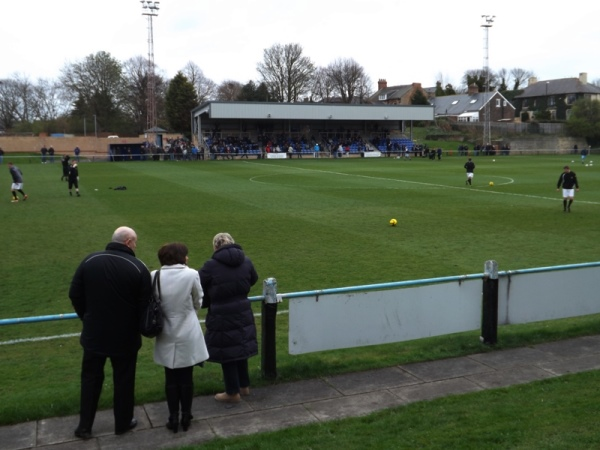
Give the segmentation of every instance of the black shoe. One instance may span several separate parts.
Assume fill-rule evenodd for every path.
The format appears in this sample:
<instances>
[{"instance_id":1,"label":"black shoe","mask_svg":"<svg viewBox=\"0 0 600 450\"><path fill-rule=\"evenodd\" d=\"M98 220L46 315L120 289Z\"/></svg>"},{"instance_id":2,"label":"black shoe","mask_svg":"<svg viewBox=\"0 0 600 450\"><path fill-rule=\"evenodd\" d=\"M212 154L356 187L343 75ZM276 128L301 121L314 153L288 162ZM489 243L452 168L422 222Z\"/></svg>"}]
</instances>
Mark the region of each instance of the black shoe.
<instances>
[{"instance_id":1,"label":"black shoe","mask_svg":"<svg viewBox=\"0 0 600 450\"><path fill-rule=\"evenodd\" d=\"M72 192L70 191L69 190L69 195L72 196Z\"/></svg>"},{"instance_id":2,"label":"black shoe","mask_svg":"<svg viewBox=\"0 0 600 450\"><path fill-rule=\"evenodd\" d=\"M168 423L167 421L166 427L174 433L178 432L179 421L178 420L178 416L169 416Z\"/></svg>"},{"instance_id":3,"label":"black shoe","mask_svg":"<svg viewBox=\"0 0 600 450\"><path fill-rule=\"evenodd\" d=\"M74 433L74 435L77 437L81 439L86 440L90 439L92 436L91 432L92 431L77 427Z\"/></svg>"},{"instance_id":4,"label":"black shoe","mask_svg":"<svg viewBox=\"0 0 600 450\"><path fill-rule=\"evenodd\" d=\"M115 433L116 435L120 435L125 433L133 429L137 426L138 423L136 418L132 418L132 419L129 425L126 429L120 430L116 430Z\"/></svg>"},{"instance_id":5,"label":"black shoe","mask_svg":"<svg viewBox=\"0 0 600 450\"><path fill-rule=\"evenodd\" d=\"M181 423L182 429L183 431L187 431L191 423L192 418L193 420L193 415L192 417L191 413L182 413Z\"/></svg>"}]
</instances>

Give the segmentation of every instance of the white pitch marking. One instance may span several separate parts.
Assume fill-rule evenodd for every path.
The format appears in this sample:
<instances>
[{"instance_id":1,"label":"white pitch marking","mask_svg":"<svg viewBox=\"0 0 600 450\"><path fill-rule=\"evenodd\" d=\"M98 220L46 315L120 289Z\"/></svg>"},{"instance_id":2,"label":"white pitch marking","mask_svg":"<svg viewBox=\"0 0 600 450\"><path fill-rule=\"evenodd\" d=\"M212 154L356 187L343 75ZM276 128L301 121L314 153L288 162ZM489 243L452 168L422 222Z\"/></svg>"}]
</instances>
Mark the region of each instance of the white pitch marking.
<instances>
[{"instance_id":1,"label":"white pitch marking","mask_svg":"<svg viewBox=\"0 0 600 450\"><path fill-rule=\"evenodd\" d=\"M425 186L441 188L446 188L471 191L502 195L557 201L558 200L562 201L562 198L539 196L527 194L511 193L490 190L488 189L481 189L431 183L412 181L392 178L368 176L366 175L350 174L332 171L302 168L298 167L288 167L288 169L293 169L301 171L316 172L335 175L345 176L395 182L420 185ZM600 202L587 201L577 199L577 203L600 205ZM512 181L508 183L503 183L500 185L510 184L515 181L512 178L493 176L497 178L504 178ZM248 161L249 164L257 164L268 167L275 167ZM248 180L253 182L253 176ZM281 167L277 166L278 170Z\"/></svg>"}]
</instances>

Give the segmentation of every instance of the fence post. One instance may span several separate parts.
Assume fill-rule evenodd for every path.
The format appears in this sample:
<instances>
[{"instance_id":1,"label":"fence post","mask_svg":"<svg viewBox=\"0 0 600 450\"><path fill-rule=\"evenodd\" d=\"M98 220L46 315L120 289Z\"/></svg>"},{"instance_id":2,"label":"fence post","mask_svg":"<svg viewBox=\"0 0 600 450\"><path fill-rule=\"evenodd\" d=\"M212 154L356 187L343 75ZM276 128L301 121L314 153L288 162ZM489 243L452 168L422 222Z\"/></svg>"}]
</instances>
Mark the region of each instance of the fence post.
<instances>
[{"instance_id":1,"label":"fence post","mask_svg":"<svg viewBox=\"0 0 600 450\"><path fill-rule=\"evenodd\" d=\"M277 304L280 300L277 294L277 282L275 278L268 278L263 281L263 290L264 300L262 304L262 309L261 360L261 373L263 378L270 379L275 379L277 376L276 361L276 326Z\"/></svg>"},{"instance_id":2,"label":"fence post","mask_svg":"<svg viewBox=\"0 0 600 450\"><path fill-rule=\"evenodd\" d=\"M485 262L484 269L482 301L482 312L481 335L480 340L486 344L493 345L497 343L498 309L498 266L496 261L490 260Z\"/></svg>"}]
</instances>

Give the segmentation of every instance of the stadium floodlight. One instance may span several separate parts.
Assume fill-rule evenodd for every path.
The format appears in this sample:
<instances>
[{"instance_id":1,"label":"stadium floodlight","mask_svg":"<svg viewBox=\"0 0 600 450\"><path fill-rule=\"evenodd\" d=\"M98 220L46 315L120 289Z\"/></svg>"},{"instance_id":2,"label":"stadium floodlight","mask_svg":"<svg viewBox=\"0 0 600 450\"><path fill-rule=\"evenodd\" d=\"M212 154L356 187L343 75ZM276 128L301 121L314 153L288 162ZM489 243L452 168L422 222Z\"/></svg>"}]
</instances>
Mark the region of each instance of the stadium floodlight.
<instances>
[{"instance_id":1,"label":"stadium floodlight","mask_svg":"<svg viewBox=\"0 0 600 450\"><path fill-rule=\"evenodd\" d=\"M153 22L152 18L158 16L159 6L160 2L157 1L141 0L142 8L142 15L147 16L148 24L148 47L147 74L148 78L147 83L147 129L151 129L155 128L157 123L156 118L155 76L154 52L153 35Z\"/></svg>"},{"instance_id":2,"label":"stadium floodlight","mask_svg":"<svg viewBox=\"0 0 600 450\"><path fill-rule=\"evenodd\" d=\"M490 105L490 100L489 96L490 88L490 78L489 55L489 30L494 22L495 16L491 15L482 15L483 22L481 26L484 28L484 69L486 78L485 89L485 95L484 102L485 100L484 115L483 142L484 146L491 144L491 128Z\"/></svg>"}]
</instances>

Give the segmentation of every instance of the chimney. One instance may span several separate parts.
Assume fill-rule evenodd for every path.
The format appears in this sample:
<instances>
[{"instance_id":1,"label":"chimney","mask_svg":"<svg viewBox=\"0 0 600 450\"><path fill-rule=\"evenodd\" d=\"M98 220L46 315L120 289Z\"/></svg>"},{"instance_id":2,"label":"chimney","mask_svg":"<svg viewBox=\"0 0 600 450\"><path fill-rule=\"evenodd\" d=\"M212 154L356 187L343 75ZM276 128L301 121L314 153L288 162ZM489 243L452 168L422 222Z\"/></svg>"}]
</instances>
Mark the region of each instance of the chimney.
<instances>
[{"instance_id":1,"label":"chimney","mask_svg":"<svg viewBox=\"0 0 600 450\"><path fill-rule=\"evenodd\" d=\"M530 86L538 82L537 77L530 77L528 80L528 86Z\"/></svg>"},{"instance_id":2,"label":"chimney","mask_svg":"<svg viewBox=\"0 0 600 450\"><path fill-rule=\"evenodd\" d=\"M468 95L473 95L478 94L479 90L477 85L475 84L471 84L468 88Z\"/></svg>"},{"instance_id":3,"label":"chimney","mask_svg":"<svg viewBox=\"0 0 600 450\"><path fill-rule=\"evenodd\" d=\"M586 72L583 72L579 74L579 81L583 84L588 84L588 77Z\"/></svg>"},{"instance_id":4,"label":"chimney","mask_svg":"<svg viewBox=\"0 0 600 450\"><path fill-rule=\"evenodd\" d=\"M387 83L386 79L379 79L378 82L378 90L386 89L387 87Z\"/></svg>"}]
</instances>

